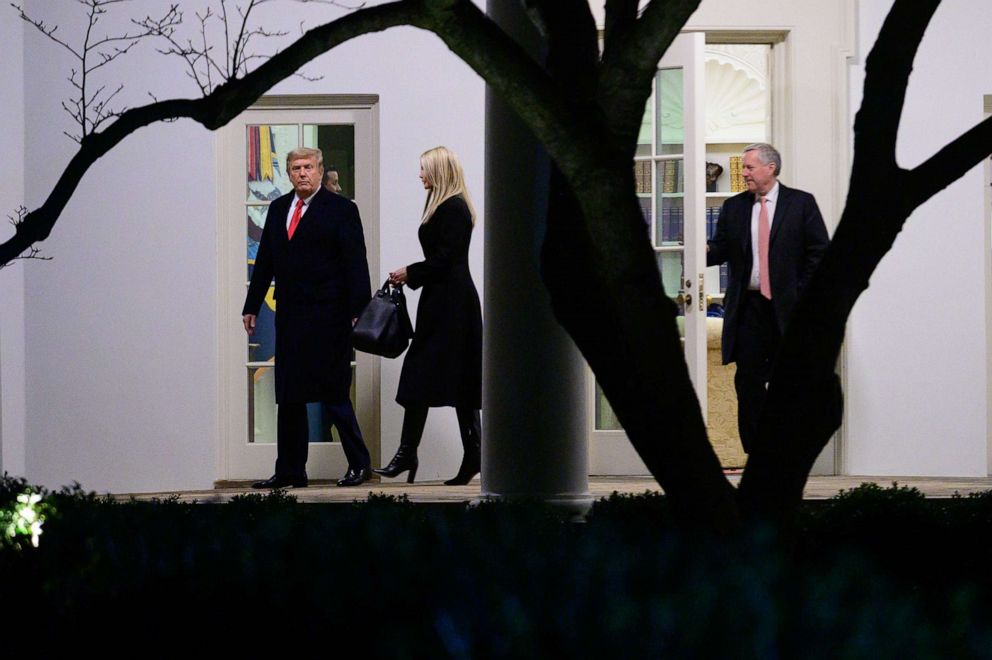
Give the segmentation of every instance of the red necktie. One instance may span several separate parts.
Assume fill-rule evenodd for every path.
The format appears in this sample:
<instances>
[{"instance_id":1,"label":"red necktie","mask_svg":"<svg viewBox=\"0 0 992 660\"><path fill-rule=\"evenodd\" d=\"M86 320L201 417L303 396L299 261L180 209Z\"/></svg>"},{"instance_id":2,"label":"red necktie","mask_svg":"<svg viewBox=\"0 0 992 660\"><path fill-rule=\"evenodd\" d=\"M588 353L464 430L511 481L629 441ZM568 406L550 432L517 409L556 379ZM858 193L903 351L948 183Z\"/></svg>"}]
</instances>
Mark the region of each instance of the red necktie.
<instances>
[{"instance_id":1,"label":"red necktie","mask_svg":"<svg viewBox=\"0 0 992 660\"><path fill-rule=\"evenodd\" d=\"M298 199L288 230L288 238L291 240L302 216L302 212L304 203L302 199Z\"/></svg>"},{"instance_id":2,"label":"red necktie","mask_svg":"<svg viewBox=\"0 0 992 660\"><path fill-rule=\"evenodd\" d=\"M765 196L759 196L760 207L758 221L758 244L759 266L759 288L762 295L766 298L770 300L772 296L770 282L769 259L770 228Z\"/></svg>"}]
</instances>

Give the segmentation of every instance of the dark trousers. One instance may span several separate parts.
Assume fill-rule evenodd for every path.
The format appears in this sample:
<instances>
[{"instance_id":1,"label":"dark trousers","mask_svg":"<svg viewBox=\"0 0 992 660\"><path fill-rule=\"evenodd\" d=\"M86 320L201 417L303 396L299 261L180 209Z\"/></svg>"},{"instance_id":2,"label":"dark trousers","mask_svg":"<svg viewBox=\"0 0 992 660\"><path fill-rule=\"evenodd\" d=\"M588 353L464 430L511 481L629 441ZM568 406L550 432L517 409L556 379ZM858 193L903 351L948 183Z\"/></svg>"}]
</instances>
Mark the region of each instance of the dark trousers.
<instances>
[{"instance_id":1,"label":"dark trousers","mask_svg":"<svg viewBox=\"0 0 992 660\"><path fill-rule=\"evenodd\" d=\"M304 476L308 453L309 434L306 403L283 403L278 406L277 419L277 458L275 472L279 478L294 479ZM325 402L325 411L331 423L337 428L348 463L349 467L356 470L362 468L370 469L371 465L370 456L363 439L353 407L350 400L343 403L330 404Z\"/></svg>"},{"instance_id":2,"label":"dark trousers","mask_svg":"<svg viewBox=\"0 0 992 660\"><path fill-rule=\"evenodd\" d=\"M735 358L736 366L735 385L738 401L738 427L744 451L749 454L757 441L758 425L767 395L767 385L771 372L771 368L778 351L781 338L772 302L756 291L748 291L742 296L735 348Z\"/></svg>"},{"instance_id":3,"label":"dark trousers","mask_svg":"<svg viewBox=\"0 0 992 660\"><path fill-rule=\"evenodd\" d=\"M406 406L405 411L400 444L416 447L420 444L429 408L425 406ZM456 411L463 447L478 446L481 432L480 410L471 408L456 407Z\"/></svg>"}]
</instances>

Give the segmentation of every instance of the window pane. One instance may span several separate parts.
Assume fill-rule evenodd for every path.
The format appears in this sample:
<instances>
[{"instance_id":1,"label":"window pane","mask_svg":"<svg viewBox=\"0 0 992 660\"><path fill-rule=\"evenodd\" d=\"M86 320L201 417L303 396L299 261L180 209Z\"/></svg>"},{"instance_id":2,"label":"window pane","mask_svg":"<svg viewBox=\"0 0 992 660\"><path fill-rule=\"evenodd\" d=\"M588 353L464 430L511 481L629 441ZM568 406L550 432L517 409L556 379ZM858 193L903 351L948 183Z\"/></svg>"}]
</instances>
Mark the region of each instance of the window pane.
<instances>
[{"instance_id":1,"label":"window pane","mask_svg":"<svg viewBox=\"0 0 992 660\"><path fill-rule=\"evenodd\" d=\"M247 202L268 202L292 190L284 160L288 152L299 146L299 136L298 125L252 125L247 127L247 151L246 158Z\"/></svg>"},{"instance_id":2,"label":"window pane","mask_svg":"<svg viewBox=\"0 0 992 660\"><path fill-rule=\"evenodd\" d=\"M276 412L274 376L274 368L267 366L265 367L248 367L249 387L249 443L276 443Z\"/></svg>"},{"instance_id":3,"label":"window pane","mask_svg":"<svg viewBox=\"0 0 992 660\"><path fill-rule=\"evenodd\" d=\"M654 103L655 95L652 93L648 100L646 105L638 138L638 142L636 152L636 156L654 156L652 143L653 127Z\"/></svg>"},{"instance_id":4,"label":"window pane","mask_svg":"<svg viewBox=\"0 0 992 660\"><path fill-rule=\"evenodd\" d=\"M596 430L622 430L622 427L598 383L596 383L595 412L595 425Z\"/></svg>"},{"instance_id":5,"label":"window pane","mask_svg":"<svg viewBox=\"0 0 992 660\"><path fill-rule=\"evenodd\" d=\"M684 254L682 250L657 252L656 255L659 269L661 273L666 294L673 299L677 299L679 295L683 293L682 283L684 270ZM684 313L684 306L679 304L680 314Z\"/></svg>"},{"instance_id":6,"label":"window pane","mask_svg":"<svg viewBox=\"0 0 992 660\"><path fill-rule=\"evenodd\" d=\"M652 169L653 163L650 161L637 161L634 165L635 189L644 219L649 235L651 234L652 210L652 198L653 186Z\"/></svg>"},{"instance_id":7,"label":"window pane","mask_svg":"<svg viewBox=\"0 0 992 660\"><path fill-rule=\"evenodd\" d=\"M657 131L658 153L662 155L684 153L683 94L683 72L681 68L660 70L656 76L656 92L660 100L656 125Z\"/></svg>"},{"instance_id":8,"label":"window pane","mask_svg":"<svg viewBox=\"0 0 992 660\"><path fill-rule=\"evenodd\" d=\"M656 228L655 246L675 246L684 244L684 194L683 159L659 161L656 164L656 174L658 181L656 188L658 193L657 206L659 215Z\"/></svg>"},{"instance_id":9,"label":"window pane","mask_svg":"<svg viewBox=\"0 0 992 660\"><path fill-rule=\"evenodd\" d=\"M246 224L247 244L247 279L250 280L252 273L268 209L268 206L253 206L247 206L247 220Z\"/></svg>"},{"instance_id":10,"label":"window pane","mask_svg":"<svg viewBox=\"0 0 992 660\"><path fill-rule=\"evenodd\" d=\"M323 155L325 172L335 171L338 175L338 184L342 190L336 191L350 199L355 199L355 135L354 124L308 124L303 126L304 146L320 148Z\"/></svg>"}]
</instances>

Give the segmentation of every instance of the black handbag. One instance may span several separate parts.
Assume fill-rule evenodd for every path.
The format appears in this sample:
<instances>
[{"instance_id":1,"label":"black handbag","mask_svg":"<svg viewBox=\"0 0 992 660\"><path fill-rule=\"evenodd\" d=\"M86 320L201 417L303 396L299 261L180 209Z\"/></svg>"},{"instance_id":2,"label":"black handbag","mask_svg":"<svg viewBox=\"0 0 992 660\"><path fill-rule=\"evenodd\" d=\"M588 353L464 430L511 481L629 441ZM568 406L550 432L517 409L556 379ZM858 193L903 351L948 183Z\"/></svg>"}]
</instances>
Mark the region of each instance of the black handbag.
<instances>
[{"instance_id":1,"label":"black handbag","mask_svg":"<svg viewBox=\"0 0 992 660\"><path fill-rule=\"evenodd\" d=\"M391 287L388 280L375 293L358 318L352 330L353 347L357 350L394 359L405 351L413 334L413 330L401 285Z\"/></svg>"}]
</instances>

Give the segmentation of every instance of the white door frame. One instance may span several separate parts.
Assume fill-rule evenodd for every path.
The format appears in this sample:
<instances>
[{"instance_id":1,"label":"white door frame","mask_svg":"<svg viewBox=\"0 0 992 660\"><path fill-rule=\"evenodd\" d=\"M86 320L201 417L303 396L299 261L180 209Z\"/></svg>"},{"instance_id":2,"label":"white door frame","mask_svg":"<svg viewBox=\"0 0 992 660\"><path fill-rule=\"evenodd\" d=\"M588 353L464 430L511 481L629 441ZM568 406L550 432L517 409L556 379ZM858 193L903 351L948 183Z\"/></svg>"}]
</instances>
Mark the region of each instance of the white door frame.
<instances>
[{"instance_id":1,"label":"white door frame","mask_svg":"<svg viewBox=\"0 0 992 660\"><path fill-rule=\"evenodd\" d=\"M856 23L855 0L830 3L782 5L774 12L757 11L734 0L711 0L701 6L686 25L686 31L704 32L711 43L770 43L774 45L772 60L772 141L783 154L788 182L811 191L816 195L830 230L834 228L845 200L850 169L850 127L848 121L848 62L856 53ZM630 444L623 431L610 432L617 437L602 435L597 445L596 431L590 430L590 467L593 474L630 474L632 466L629 461L603 463L605 447L605 441L619 449ZM821 454L813 468L812 474L843 474L846 470L844 451L848 407L840 429ZM594 430L595 386L590 378L588 417ZM842 351L838 368L846 392L846 354ZM801 93L796 88L797 83L809 80L819 81L811 91L806 84ZM796 61L797 39L801 41L803 58ZM989 470L992 474L992 434L991 430ZM596 468L609 464L607 472Z\"/></svg>"},{"instance_id":2,"label":"white door frame","mask_svg":"<svg viewBox=\"0 0 992 660\"><path fill-rule=\"evenodd\" d=\"M658 64L658 70L679 68L683 70L683 152L672 158L659 157L657 112L652 112L652 160L658 163L673 159L682 161L683 181L684 244L682 248L668 249L683 254L683 280L679 287L685 295L685 355L693 385L705 417L707 393L706 312L704 284L705 262L705 160L703 90L704 80L704 34L685 32L676 38ZM622 430L596 430L596 382L591 370L587 369L587 392L589 428L589 468L591 474L648 475L647 468ZM652 175L652 242L656 234L656 224L662 220L656 201L662 193L656 189L659 178ZM661 102L656 90L652 96L656 105ZM666 251L656 247L656 252Z\"/></svg>"},{"instance_id":3,"label":"white door frame","mask_svg":"<svg viewBox=\"0 0 992 660\"><path fill-rule=\"evenodd\" d=\"M219 402L218 429L218 481L243 480L269 476L274 468L275 443L248 444L245 336L240 320L245 293L244 167L246 126L250 124L281 123L355 123L355 142L356 196L362 218L371 279L375 284L379 270L379 176L378 95L311 95L307 96L265 96L217 133L217 163L218 307ZM378 358L364 353L356 353L356 367L356 393L359 422L374 464L379 462L380 363ZM308 473L312 480L339 477L347 468L340 442L311 444L309 451Z\"/></svg>"},{"instance_id":4,"label":"white door frame","mask_svg":"<svg viewBox=\"0 0 992 660\"><path fill-rule=\"evenodd\" d=\"M987 349L987 355L992 357L992 160L986 158L984 164L984 194L985 262L984 266ZM986 365L987 419L986 423L987 461L987 475L992 476L992 359L987 358ZM983 119L992 116L992 94L983 96Z\"/></svg>"}]
</instances>

